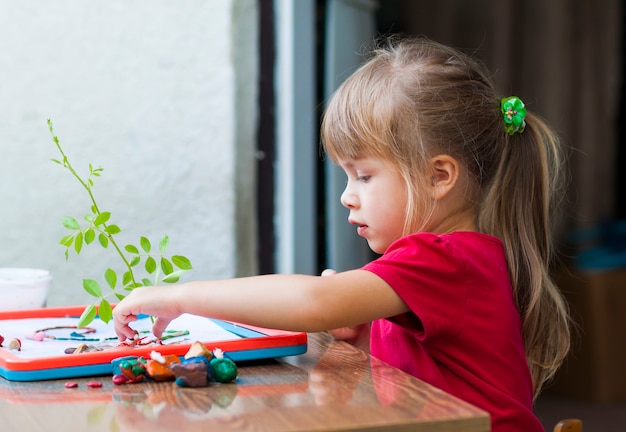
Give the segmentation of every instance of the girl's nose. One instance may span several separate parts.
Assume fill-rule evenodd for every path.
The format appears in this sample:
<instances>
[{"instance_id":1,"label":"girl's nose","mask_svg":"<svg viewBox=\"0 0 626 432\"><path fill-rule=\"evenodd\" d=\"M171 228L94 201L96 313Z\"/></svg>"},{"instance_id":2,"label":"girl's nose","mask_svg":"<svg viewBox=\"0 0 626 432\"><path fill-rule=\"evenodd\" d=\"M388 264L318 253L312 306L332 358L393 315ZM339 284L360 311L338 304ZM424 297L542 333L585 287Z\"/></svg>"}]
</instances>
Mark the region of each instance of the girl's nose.
<instances>
[{"instance_id":1,"label":"girl's nose","mask_svg":"<svg viewBox=\"0 0 626 432\"><path fill-rule=\"evenodd\" d=\"M348 185L344 190L341 196L340 200L342 205L347 208L349 209L353 209L357 207L358 205L358 198L354 193L350 191Z\"/></svg>"}]
</instances>

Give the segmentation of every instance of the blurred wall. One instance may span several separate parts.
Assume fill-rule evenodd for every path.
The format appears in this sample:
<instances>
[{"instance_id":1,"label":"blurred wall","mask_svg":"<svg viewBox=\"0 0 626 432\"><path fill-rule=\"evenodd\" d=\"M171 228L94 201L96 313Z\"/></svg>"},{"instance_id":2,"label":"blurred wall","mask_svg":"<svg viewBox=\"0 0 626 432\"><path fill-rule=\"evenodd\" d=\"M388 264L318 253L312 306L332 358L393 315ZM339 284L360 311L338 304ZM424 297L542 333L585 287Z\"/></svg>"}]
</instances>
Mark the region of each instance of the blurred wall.
<instances>
[{"instance_id":1,"label":"blurred wall","mask_svg":"<svg viewBox=\"0 0 626 432\"><path fill-rule=\"evenodd\" d=\"M127 1L35 0L27 2L0 2L0 267L37 267L49 269L55 278L48 305L82 304L93 299L81 290L82 278L102 279L106 267L120 269L120 258L94 243L65 262L64 249L57 241L68 232L60 223L63 216L80 218L90 210L89 196L68 172L49 160L59 157L45 122L49 117L69 159L80 174L87 176L89 163L105 168L101 177L96 179L95 195L101 210L112 212L111 222L121 226L120 244L137 243L140 235L148 236L155 245L165 233L170 237L169 253L187 255L196 267L184 280L228 277L256 272L254 234L254 158L257 80L257 8L255 0Z\"/></svg>"}]
</instances>

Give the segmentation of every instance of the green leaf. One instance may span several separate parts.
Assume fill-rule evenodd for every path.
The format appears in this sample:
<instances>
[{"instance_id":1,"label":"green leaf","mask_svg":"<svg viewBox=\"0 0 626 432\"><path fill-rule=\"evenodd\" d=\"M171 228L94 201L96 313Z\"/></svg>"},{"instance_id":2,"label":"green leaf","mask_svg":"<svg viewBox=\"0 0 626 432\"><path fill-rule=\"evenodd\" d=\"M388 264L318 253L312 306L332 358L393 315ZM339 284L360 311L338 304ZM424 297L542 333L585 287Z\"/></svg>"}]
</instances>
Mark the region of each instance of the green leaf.
<instances>
[{"instance_id":1,"label":"green leaf","mask_svg":"<svg viewBox=\"0 0 626 432\"><path fill-rule=\"evenodd\" d=\"M130 271L126 271L123 275L123 279L122 277L123 283L122 281L124 287L128 285L132 282L133 278L132 279L132 274Z\"/></svg>"},{"instance_id":2,"label":"green leaf","mask_svg":"<svg viewBox=\"0 0 626 432\"><path fill-rule=\"evenodd\" d=\"M89 223L91 224L92 223L94 219L92 214L87 214L84 216L84 220Z\"/></svg>"},{"instance_id":3,"label":"green leaf","mask_svg":"<svg viewBox=\"0 0 626 432\"><path fill-rule=\"evenodd\" d=\"M106 280L111 289L115 289L117 282L117 275L115 271L110 268L108 268L105 272L104 277L105 275L105 280Z\"/></svg>"},{"instance_id":4,"label":"green leaf","mask_svg":"<svg viewBox=\"0 0 626 432\"><path fill-rule=\"evenodd\" d=\"M125 250L130 253L133 254L139 254L139 251L137 247L133 245L129 244L125 246Z\"/></svg>"},{"instance_id":5,"label":"green leaf","mask_svg":"<svg viewBox=\"0 0 626 432\"><path fill-rule=\"evenodd\" d=\"M185 270L190 270L192 269L192 265L189 259L184 256L178 255L176 255L171 257L173 264L180 269Z\"/></svg>"},{"instance_id":6,"label":"green leaf","mask_svg":"<svg viewBox=\"0 0 626 432\"><path fill-rule=\"evenodd\" d=\"M81 315L78 322L77 326L79 327L83 327L88 325L89 324L95 319L96 315L96 309L94 305L90 305L85 308L85 309Z\"/></svg>"},{"instance_id":7,"label":"green leaf","mask_svg":"<svg viewBox=\"0 0 626 432\"><path fill-rule=\"evenodd\" d=\"M149 253L151 249L151 244L148 238L147 238L143 236L140 239L140 244L142 249L147 253Z\"/></svg>"},{"instance_id":8,"label":"green leaf","mask_svg":"<svg viewBox=\"0 0 626 432\"><path fill-rule=\"evenodd\" d=\"M126 296L124 294L118 293L116 291L115 295L119 301L123 300Z\"/></svg>"},{"instance_id":9,"label":"green leaf","mask_svg":"<svg viewBox=\"0 0 626 432\"><path fill-rule=\"evenodd\" d=\"M116 225L110 225L106 227L104 231L110 235L114 235L119 233L122 230Z\"/></svg>"},{"instance_id":10,"label":"green leaf","mask_svg":"<svg viewBox=\"0 0 626 432\"><path fill-rule=\"evenodd\" d=\"M102 294L101 289L97 281L96 281L92 279L83 279L83 288L86 292L95 297L102 297Z\"/></svg>"},{"instance_id":11,"label":"green leaf","mask_svg":"<svg viewBox=\"0 0 626 432\"><path fill-rule=\"evenodd\" d=\"M141 280L143 286L153 286L154 284L149 279L145 278L143 278L142 281Z\"/></svg>"},{"instance_id":12,"label":"green leaf","mask_svg":"<svg viewBox=\"0 0 626 432\"><path fill-rule=\"evenodd\" d=\"M150 274L151 274L156 270L157 266L156 260L151 256L150 256L146 259L145 266L145 270Z\"/></svg>"},{"instance_id":13,"label":"green leaf","mask_svg":"<svg viewBox=\"0 0 626 432\"><path fill-rule=\"evenodd\" d=\"M74 218L70 216L65 216L67 217L62 218L62 223L66 228L74 230L79 230L80 226L77 220Z\"/></svg>"},{"instance_id":14,"label":"green leaf","mask_svg":"<svg viewBox=\"0 0 626 432\"><path fill-rule=\"evenodd\" d=\"M179 270L170 273L162 279L162 282L169 283L175 283L179 281L181 275L185 273L187 271L183 270Z\"/></svg>"},{"instance_id":15,"label":"green leaf","mask_svg":"<svg viewBox=\"0 0 626 432\"><path fill-rule=\"evenodd\" d=\"M140 256L136 256L132 258L129 263L130 266L133 267L139 264L141 260L141 258Z\"/></svg>"},{"instance_id":16,"label":"green leaf","mask_svg":"<svg viewBox=\"0 0 626 432\"><path fill-rule=\"evenodd\" d=\"M60 238L62 239L58 242L62 245L69 248L72 244L74 240L74 234L70 234Z\"/></svg>"},{"instance_id":17,"label":"green leaf","mask_svg":"<svg viewBox=\"0 0 626 432\"><path fill-rule=\"evenodd\" d=\"M107 248L109 243L109 239L107 235L104 233L100 233L98 237L99 242L100 244L103 248Z\"/></svg>"},{"instance_id":18,"label":"green leaf","mask_svg":"<svg viewBox=\"0 0 626 432\"><path fill-rule=\"evenodd\" d=\"M159 245L159 249L161 254L164 254L169 244L169 237L166 235L160 240Z\"/></svg>"},{"instance_id":19,"label":"green leaf","mask_svg":"<svg viewBox=\"0 0 626 432\"><path fill-rule=\"evenodd\" d=\"M103 299L102 299L98 308L98 314L100 318L103 322L108 323L112 318L112 309L110 304L107 300Z\"/></svg>"},{"instance_id":20,"label":"green leaf","mask_svg":"<svg viewBox=\"0 0 626 432\"><path fill-rule=\"evenodd\" d=\"M85 232L84 236L84 240L86 244L90 244L95 240L95 236L96 236L95 232L92 228L88 228Z\"/></svg>"},{"instance_id":21,"label":"green leaf","mask_svg":"<svg viewBox=\"0 0 626 432\"><path fill-rule=\"evenodd\" d=\"M173 267L171 263L167 258L163 257L162 257L160 262L161 268L164 274L168 275L173 272Z\"/></svg>"},{"instance_id":22,"label":"green leaf","mask_svg":"<svg viewBox=\"0 0 626 432\"><path fill-rule=\"evenodd\" d=\"M80 232L75 236L74 247L74 248L77 254L79 254L82 249L83 241L83 234L84 233Z\"/></svg>"},{"instance_id":23,"label":"green leaf","mask_svg":"<svg viewBox=\"0 0 626 432\"><path fill-rule=\"evenodd\" d=\"M104 224L110 219L111 213L109 212L100 212L102 213L98 214L94 221L94 226L99 226Z\"/></svg>"}]
</instances>

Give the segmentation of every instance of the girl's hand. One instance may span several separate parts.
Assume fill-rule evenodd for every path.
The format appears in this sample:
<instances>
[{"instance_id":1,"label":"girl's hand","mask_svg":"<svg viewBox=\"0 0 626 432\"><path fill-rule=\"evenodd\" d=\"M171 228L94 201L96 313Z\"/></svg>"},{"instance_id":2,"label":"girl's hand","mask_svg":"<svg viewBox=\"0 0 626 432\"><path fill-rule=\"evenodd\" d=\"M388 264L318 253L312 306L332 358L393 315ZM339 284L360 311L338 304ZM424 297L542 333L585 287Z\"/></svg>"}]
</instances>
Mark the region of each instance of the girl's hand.
<instances>
[{"instance_id":1,"label":"girl's hand","mask_svg":"<svg viewBox=\"0 0 626 432\"><path fill-rule=\"evenodd\" d=\"M345 327L331 330L329 332L335 339L339 340L343 340L348 342L352 342L358 340L363 333L369 329L369 324L361 324L349 327Z\"/></svg>"},{"instance_id":2,"label":"girl's hand","mask_svg":"<svg viewBox=\"0 0 626 432\"><path fill-rule=\"evenodd\" d=\"M333 275L337 273L335 270L331 269L326 269L322 271L321 276L328 276Z\"/></svg>"},{"instance_id":3,"label":"girl's hand","mask_svg":"<svg viewBox=\"0 0 626 432\"><path fill-rule=\"evenodd\" d=\"M142 314L154 316L156 317L152 330L155 337L161 337L170 322L181 314L175 297L179 287L152 286L150 287L142 287L136 288L119 303L113 309L114 328L117 335L120 340L133 339L135 336L135 330L130 327L130 323L137 320L138 315Z\"/></svg>"}]
</instances>

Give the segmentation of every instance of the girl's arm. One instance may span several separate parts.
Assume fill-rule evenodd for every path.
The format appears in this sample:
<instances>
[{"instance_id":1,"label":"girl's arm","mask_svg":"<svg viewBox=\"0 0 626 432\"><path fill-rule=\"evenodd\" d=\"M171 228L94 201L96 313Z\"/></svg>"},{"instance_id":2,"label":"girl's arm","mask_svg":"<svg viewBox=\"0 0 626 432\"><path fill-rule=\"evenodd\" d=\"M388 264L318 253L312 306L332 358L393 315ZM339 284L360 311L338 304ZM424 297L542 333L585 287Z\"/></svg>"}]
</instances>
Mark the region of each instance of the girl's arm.
<instances>
[{"instance_id":1,"label":"girl's arm","mask_svg":"<svg viewBox=\"0 0 626 432\"><path fill-rule=\"evenodd\" d=\"M363 323L352 326L338 328L329 330L329 333L336 339L343 340L352 344L361 346L362 349L369 348L369 343L370 323ZM325 269L321 274L321 276L329 276L338 273L332 269Z\"/></svg>"},{"instance_id":2,"label":"girl's arm","mask_svg":"<svg viewBox=\"0 0 626 432\"><path fill-rule=\"evenodd\" d=\"M137 319L137 315L145 314L157 317L153 329L155 336L160 337L169 323L183 313L187 313L262 327L286 330L313 332L351 326L381 318L397 315L408 311L407 306L385 282L373 273L363 270L353 270L328 276L284 275L267 275L225 280L194 282L173 286L142 287L134 289L113 311L115 330L121 340L134 337L134 330L128 325Z\"/></svg>"}]
</instances>

